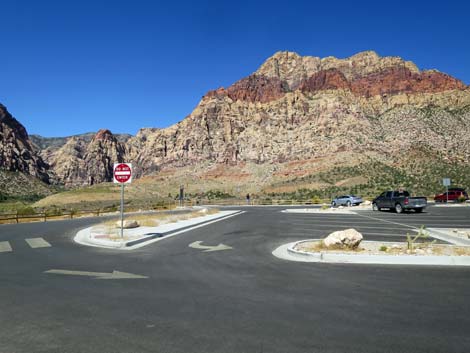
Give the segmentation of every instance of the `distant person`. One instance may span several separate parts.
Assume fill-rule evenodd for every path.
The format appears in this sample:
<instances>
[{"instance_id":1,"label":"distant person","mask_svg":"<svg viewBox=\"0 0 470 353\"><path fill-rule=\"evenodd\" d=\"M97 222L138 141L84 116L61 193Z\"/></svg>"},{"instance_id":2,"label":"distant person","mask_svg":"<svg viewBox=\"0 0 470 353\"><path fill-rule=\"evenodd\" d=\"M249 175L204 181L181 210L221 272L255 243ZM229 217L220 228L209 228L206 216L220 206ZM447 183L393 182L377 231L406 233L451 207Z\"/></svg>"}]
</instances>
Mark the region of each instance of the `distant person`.
<instances>
[{"instance_id":1,"label":"distant person","mask_svg":"<svg viewBox=\"0 0 470 353\"><path fill-rule=\"evenodd\" d=\"M247 205L250 205L250 194L248 194L246 195Z\"/></svg>"}]
</instances>

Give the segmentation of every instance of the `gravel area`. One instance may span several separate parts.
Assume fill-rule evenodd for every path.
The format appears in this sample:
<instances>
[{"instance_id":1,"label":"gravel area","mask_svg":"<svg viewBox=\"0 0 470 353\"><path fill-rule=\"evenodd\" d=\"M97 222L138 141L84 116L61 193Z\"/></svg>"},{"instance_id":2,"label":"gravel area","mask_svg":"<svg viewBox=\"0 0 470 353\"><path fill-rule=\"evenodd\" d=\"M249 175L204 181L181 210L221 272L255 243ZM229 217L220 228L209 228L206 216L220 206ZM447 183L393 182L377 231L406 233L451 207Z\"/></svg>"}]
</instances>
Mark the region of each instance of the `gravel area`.
<instances>
[{"instance_id":1,"label":"gravel area","mask_svg":"<svg viewBox=\"0 0 470 353\"><path fill-rule=\"evenodd\" d=\"M446 256L470 256L470 246L461 246L425 243L414 244L412 251L407 249L407 243L399 242L385 242L365 241L361 242L358 248L353 250L341 249L328 249L322 246L322 240L309 240L297 244L293 249L300 251L316 253L354 254L387 255L399 255L422 256L430 255L433 256L439 255Z\"/></svg>"}]
</instances>

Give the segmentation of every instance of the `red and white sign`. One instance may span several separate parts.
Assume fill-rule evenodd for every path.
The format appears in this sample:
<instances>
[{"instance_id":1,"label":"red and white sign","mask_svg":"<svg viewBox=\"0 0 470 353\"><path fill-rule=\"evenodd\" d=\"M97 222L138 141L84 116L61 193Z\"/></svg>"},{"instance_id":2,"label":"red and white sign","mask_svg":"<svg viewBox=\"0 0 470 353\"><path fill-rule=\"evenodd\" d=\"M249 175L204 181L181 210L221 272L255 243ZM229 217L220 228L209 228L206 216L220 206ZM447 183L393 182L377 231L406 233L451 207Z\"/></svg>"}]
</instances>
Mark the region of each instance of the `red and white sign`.
<instances>
[{"instance_id":1,"label":"red and white sign","mask_svg":"<svg viewBox=\"0 0 470 353\"><path fill-rule=\"evenodd\" d=\"M132 181L132 164L130 163L115 163L114 165L113 174L114 178L114 183L124 184L131 183Z\"/></svg>"}]
</instances>

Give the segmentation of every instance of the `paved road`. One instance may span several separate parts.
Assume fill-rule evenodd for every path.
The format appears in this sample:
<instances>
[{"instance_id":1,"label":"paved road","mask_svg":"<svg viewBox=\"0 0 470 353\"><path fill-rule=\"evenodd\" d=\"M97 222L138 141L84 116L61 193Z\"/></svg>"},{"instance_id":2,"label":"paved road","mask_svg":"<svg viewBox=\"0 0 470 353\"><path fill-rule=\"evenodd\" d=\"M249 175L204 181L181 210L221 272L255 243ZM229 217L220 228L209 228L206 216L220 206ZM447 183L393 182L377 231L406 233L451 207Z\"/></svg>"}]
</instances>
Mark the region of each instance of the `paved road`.
<instances>
[{"instance_id":1,"label":"paved road","mask_svg":"<svg viewBox=\"0 0 470 353\"><path fill-rule=\"evenodd\" d=\"M352 216L320 216L285 214L275 207L249 207L244 214L179 235L131 252L82 247L73 243L72 238L77 230L97 221L97 219L0 226L0 242L10 244L11 251L0 252L0 353L33 352L130 352L185 352L372 352L470 352L470 269L461 268L315 264L287 262L273 257L270 252L279 245L292 241L323 236L332 231L352 226L363 232L366 239L395 240L423 224L429 227L461 226L470 227L470 210L430 208L427 213L398 215L386 212L376 213L364 211ZM119 280L102 280L81 276L65 276L43 273L51 269L60 269L109 273L116 270L148 276L147 279ZM227 244L234 250L207 252L187 247L197 240L206 245Z\"/></svg>"}]
</instances>

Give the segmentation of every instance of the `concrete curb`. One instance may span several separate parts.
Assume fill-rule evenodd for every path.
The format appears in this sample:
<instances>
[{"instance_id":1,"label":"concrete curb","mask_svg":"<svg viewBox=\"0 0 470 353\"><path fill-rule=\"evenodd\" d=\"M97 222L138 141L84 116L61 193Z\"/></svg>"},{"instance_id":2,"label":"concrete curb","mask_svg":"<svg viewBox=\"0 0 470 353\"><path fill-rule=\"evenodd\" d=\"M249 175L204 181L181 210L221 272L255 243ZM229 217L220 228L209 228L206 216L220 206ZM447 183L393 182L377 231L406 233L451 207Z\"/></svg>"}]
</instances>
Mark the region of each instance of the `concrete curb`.
<instances>
[{"instance_id":1,"label":"concrete curb","mask_svg":"<svg viewBox=\"0 0 470 353\"><path fill-rule=\"evenodd\" d=\"M363 264L398 265L443 266L470 266L470 256L450 256L428 255L378 255L327 253L321 252L313 253L296 250L293 248L300 243L310 241L321 240L319 239L309 239L285 244L274 250L272 254L277 257L285 260L301 262L309 262L330 263ZM385 244L388 242L379 242Z\"/></svg>"},{"instance_id":2,"label":"concrete curb","mask_svg":"<svg viewBox=\"0 0 470 353\"><path fill-rule=\"evenodd\" d=\"M450 243L456 245L466 246L470 246L470 239L468 240L449 234L449 231L444 229L438 228L428 228L427 231L428 231L430 236L437 239L449 242Z\"/></svg>"},{"instance_id":3,"label":"concrete curb","mask_svg":"<svg viewBox=\"0 0 470 353\"><path fill-rule=\"evenodd\" d=\"M92 227L85 228L79 231L74 238L75 242L82 245L103 248L121 250L133 250L175 235L179 234L201 227L208 225L212 223L236 216L245 212L243 211L223 211L223 214L216 217L212 217L203 221L191 223L191 224L182 226L175 223L171 230L164 232L148 232L142 234L144 237L123 242L118 242L120 241L113 242L106 240L102 240L94 238L92 240L90 234Z\"/></svg>"}]
</instances>

